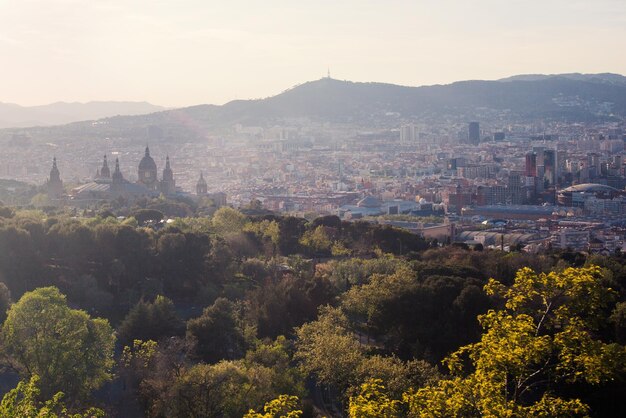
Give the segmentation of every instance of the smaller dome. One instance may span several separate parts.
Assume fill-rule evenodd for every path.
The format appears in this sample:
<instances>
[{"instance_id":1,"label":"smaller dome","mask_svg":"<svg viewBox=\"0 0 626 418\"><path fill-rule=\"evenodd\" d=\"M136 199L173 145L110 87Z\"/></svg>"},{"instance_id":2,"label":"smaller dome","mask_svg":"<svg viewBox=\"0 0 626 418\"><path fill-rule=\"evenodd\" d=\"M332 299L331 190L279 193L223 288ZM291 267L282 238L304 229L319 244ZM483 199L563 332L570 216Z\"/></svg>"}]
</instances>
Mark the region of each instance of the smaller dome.
<instances>
[{"instance_id":1,"label":"smaller dome","mask_svg":"<svg viewBox=\"0 0 626 418\"><path fill-rule=\"evenodd\" d=\"M155 162L150 155L150 152L148 147L146 147L145 154L139 164L139 170L157 170L157 167Z\"/></svg>"}]
</instances>

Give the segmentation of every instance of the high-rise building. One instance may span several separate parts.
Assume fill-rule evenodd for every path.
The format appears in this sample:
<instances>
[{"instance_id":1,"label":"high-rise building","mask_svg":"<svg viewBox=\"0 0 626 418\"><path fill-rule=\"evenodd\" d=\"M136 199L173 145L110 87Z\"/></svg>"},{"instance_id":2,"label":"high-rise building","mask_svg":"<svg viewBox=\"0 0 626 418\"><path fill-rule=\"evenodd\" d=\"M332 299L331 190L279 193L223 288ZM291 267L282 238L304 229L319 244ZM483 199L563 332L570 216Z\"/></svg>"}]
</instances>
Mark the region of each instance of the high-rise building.
<instances>
[{"instance_id":1,"label":"high-rise building","mask_svg":"<svg viewBox=\"0 0 626 418\"><path fill-rule=\"evenodd\" d=\"M554 185L556 178L556 151L554 150L548 149L544 151L544 180L550 185Z\"/></svg>"},{"instance_id":2,"label":"high-rise building","mask_svg":"<svg viewBox=\"0 0 626 418\"><path fill-rule=\"evenodd\" d=\"M522 177L523 173L519 171L511 171L511 172L508 178L507 192L511 204L522 204L524 201L522 193L523 180Z\"/></svg>"},{"instance_id":3,"label":"high-rise building","mask_svg":"<svg viewBox=\"0 0 626 418\"><path fill-rule=\"evenodd\" d=\"M544 166L544 153L545 147L543 146L533 146L532 150L537 156L537 166Z\"/></svg>"},{"instance_id":4,"label":"high-rise building","mask_svg":"<svg viewBox=\"0 0 626 418\"><path fill-rule=\"evenodd\" d=\"M536 177L537 173L537 154L533 152L530 152L526 154L525 159L525 168L524 175L527 177Z\"/></svg>"},{"instance_id":5,"label":"high-rise building","mask_svg":"<svg viewBox=\"0 0 626 418\"><path fill-rule=\"evenodd\" d=\"M479 123L477 122L470 122L468 128L468 143L474 145L478 145L480 142L480 130Z\"/></svg>"},{"instance_id":6,"label":"high-rise building","mask_svg":"<svg viewBox=\"0 0 626 418\"><path fill-rule=\"evenodd\" d=\"M412 143L416 142L419 138L419 134L417 126L412 124L409 124L401 126L400 131L400 141L403 143Z\"/></svg>"},{"instance_id":7,"label":"high-rise building","mask_svg":"<svg viewBox=\"0 0 626 418\"><path fill-rule=\"evenodd\" d=\"M556 160L555 181L560 184L565 176L567 169L567 151L564 149L558 149L557 151Z\"/></svg>"}]
</instances>

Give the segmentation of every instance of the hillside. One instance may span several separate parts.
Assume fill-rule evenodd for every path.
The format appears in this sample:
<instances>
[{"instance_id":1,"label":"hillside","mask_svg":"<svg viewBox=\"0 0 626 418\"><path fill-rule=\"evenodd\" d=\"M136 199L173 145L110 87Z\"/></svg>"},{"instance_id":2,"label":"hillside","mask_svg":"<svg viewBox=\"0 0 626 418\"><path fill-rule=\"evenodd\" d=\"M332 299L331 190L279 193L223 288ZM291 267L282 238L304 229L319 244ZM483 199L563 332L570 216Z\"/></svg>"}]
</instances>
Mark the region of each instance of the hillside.
<instances>
[{"instance_id":1,"label":"hillside","mask_svg":"<svg viewBox=\"0 0 626 418\"><path fill-rule=\"evenodd\" d=\"M491 119L500 122L547 120L578 122L622 119L626 114L626 77L612 74L584 75L577 73L551 76L528 75L495 81L463 81L445 85L411 87L380 83L360 83L326 78L301 84L272 97L256 100L236 100L221 106L202 105L137 116L122 116L105 119L97 123L83 122L57 127L19 130L34 138L48 138L61 136L69 138L119 136L143 141L148 135L148 127L156 125L157 139L186 140L203 137L208 133L224 131L236 124L266 126L303 120L324 123L349 123L364 127L396 127L403 121L445 122L452 121L465 122L472 119L487 121Z\"/></svg>"},{"instance_id":2,"label":"hillside","mask_svg":"<svg viewBox=\"0 0 626 418\"><path fill-rule=\"evenodd\" d=\"M0 103L0 128L39 126L60 125L80 121L98 119L120 115L137 115L155 112L166 109L146 102L93 102L85 103L71 103L59 102L46 105L25 107L9 103Z\"/></svg>"}]
</instances>

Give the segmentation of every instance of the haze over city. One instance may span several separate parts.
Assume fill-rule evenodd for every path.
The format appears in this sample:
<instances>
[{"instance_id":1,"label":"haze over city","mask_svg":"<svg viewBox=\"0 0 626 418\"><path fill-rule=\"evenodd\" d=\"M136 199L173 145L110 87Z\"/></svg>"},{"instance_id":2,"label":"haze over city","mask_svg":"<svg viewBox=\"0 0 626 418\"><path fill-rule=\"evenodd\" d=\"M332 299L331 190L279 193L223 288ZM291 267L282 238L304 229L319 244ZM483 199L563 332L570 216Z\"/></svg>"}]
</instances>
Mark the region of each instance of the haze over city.
<instances>
[{"instance_id":1,"label":"haze over city","mask_svg":"<svg viewBox=\"0 0 626 418\"><path fill-rule=\"evenodd\" d=\"M337 418L626 417L626 153L626 0L440 0L201 1L197 0L0 0L0 418Z\"/></svg>"},{"instance_id":2,"label":"haze over city","mask_svg":"<svg viewBox=\"0 0 626 418\"><path fill-rule=\"evenodd\" d=\"M375 81L414 86L445 83L470 79L494 79L525 73L607 72L626 73L626 55L617 51L626 51L626 4L621 0L581 1L577 0L515 1L342 1L293 2L284 0L211 2L201 1L122 1L39 0L17 1L0 1L1 101L27 105L40 105L58 101L129 100L174 107L206 103L220 104L234 99L267 97L297 84L324 76L329 68L334 78L358 81Z\"/></svg>"}]
</instances>

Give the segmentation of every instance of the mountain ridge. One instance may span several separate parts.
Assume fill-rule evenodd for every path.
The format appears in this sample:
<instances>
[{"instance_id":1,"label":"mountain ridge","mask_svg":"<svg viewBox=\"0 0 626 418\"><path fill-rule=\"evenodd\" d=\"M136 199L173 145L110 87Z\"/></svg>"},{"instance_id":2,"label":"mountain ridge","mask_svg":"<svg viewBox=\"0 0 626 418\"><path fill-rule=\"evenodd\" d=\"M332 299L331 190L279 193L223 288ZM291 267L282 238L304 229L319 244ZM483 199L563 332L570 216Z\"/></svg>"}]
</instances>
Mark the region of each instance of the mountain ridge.
<instances>
[{"instance_id":1,"label":"mountain ridge","mask_svg":"<svg viewBox=\"0 0 626 418\"><path fill-rule=\"evenodd\" d=\"M210 133L227 132L236 124L247 126L261 126L288 125L294 121L349 124L361 127L396 128L401 124L414 121L452 123L473 120L503 122L546 121L588 122L602 120L623 120L626 116L626 77L612 73L586 74L571 73L555 75L522 75L500 80L466 80L449 84L416 87L374 82L357 82L336 80L328 77L299 84L276 95L261 99L235 100L222 105L199 105L134 116L118 116L102 119L97 123L86 121L63 126L29 130L44 138L62 134L66 137L101 137L118 136L144 141L149 138L148 127L157 126L158 139L180 141L206 138Z\"/></svg>"},{"instance_id":2,"label":"mountain ridge","mask_svg":"<svg viewBox=\"0 0 626 418\"><path fill-rule=\"evenodd\" d=\"M51 104L31 106L23 106L13 103L0 102L0 128L43 126L60 125L87 120L100 119L120 115L137 115L167 110L165 107L154 105L144 101L106 101L70 102L58 101Z\"/></svg>"}]
</instances>

